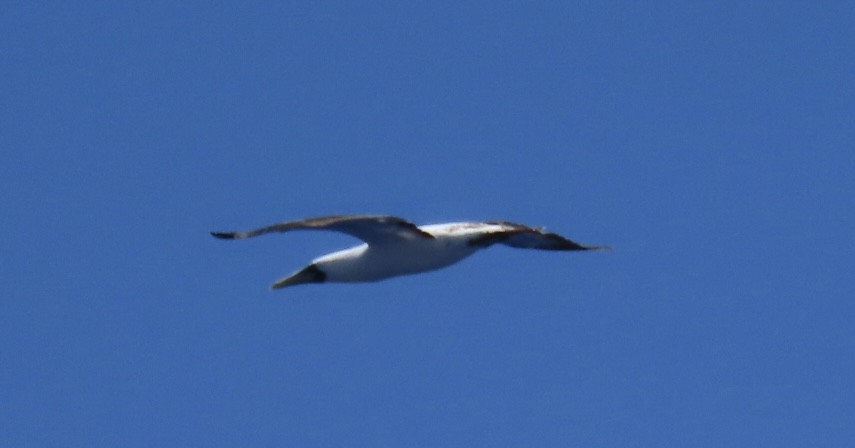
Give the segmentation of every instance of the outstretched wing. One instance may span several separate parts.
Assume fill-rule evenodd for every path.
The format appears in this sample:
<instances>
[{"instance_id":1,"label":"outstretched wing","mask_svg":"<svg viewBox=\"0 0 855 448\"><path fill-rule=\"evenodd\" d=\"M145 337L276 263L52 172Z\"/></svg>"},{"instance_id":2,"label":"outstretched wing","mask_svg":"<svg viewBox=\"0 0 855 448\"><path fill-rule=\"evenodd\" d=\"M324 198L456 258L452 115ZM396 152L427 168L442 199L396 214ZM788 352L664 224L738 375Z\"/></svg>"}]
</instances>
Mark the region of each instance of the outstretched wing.
<instances>
[{"instance_id":1,"label":"outstretched wing","mask_svg":"<svg viewBox=\"0 0 855 448\"><path fill-rule=\"evenodd\" d=\"M237 239L248 238L274 232L286 232L294 230L326 230L342 232L360 239L369 244L379 244L391 242L411 241L415 239L433 239L434 237L418 228L415 224L400 218L392 216L352 215L339 215L284 222L243 232L210 232L214 237L225 239Z\"/></svg>"},{"instance_id":2,"label":"outstretched wing","mask_svg":"<svg viewBox=\"0 0 855 448\"><path fill-rule=\"evenodd\" d=\"M574 251L596 250L609 249L605 246L590 246L580 244L555 233L551 233L544 230L506 221L492 221L483 223L483 233L470 240L471 245L484 247L498 243L517 248L547 250Z\"/></svg>"}]
</instances>

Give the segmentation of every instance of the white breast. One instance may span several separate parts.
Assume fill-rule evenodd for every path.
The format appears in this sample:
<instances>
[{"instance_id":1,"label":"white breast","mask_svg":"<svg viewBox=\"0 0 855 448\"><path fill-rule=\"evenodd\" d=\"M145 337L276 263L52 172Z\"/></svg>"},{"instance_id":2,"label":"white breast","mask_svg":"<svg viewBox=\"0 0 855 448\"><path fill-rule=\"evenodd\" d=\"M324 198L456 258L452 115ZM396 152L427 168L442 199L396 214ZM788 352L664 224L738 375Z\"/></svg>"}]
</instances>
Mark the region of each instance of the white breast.
<instances>
[{"instance_id":1,"label":"white breast","mask_svg":"<svg viewBox=\"0 0 855 448\"><path fill-rule=\"evenodd\" d=\"M384 245L369 245L365 244L317 258L314 262L327 275L326 282L355 282L374 281L396 276L435 270L455 263L474 253L478 249L468 245L466 238L446 234L438 235L436 239L422 239L406 244Z\"/></svg>"}]
</instances>

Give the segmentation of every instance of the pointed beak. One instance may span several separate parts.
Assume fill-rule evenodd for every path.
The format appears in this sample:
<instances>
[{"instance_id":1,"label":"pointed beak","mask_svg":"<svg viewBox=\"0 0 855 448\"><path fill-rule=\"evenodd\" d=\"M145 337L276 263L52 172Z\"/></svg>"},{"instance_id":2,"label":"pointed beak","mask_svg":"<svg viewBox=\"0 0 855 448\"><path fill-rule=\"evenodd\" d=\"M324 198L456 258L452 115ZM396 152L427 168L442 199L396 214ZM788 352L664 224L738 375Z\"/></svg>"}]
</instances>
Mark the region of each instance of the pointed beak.
<instances>
[{"instance_id":1,"label":"pointed beak","mask_svg":"<svg viewBox=\"0 0 855 448\"><path fill-rule=\"evenodd\" d=\"M303 269L285 278L276 281L271 287L273 289L279 289L290 286L307 283L323 283L326 279L326 274L318 268L315 264L311 264Z\"/></svg>"}]
</instances>

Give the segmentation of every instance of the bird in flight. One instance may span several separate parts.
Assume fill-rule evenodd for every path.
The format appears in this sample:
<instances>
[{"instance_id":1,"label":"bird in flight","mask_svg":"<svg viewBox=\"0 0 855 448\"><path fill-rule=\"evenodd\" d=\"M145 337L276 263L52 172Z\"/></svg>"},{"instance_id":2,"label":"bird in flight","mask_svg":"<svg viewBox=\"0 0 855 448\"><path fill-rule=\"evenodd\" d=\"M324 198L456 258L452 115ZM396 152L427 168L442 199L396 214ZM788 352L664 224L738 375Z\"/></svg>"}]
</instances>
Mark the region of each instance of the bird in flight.
<instances>
[{"instance_id":1,"label":"bird in flight","mask_svg":"<svg viewBox=\"0 0 855 448\"><path fill-rule=\"evenodd\" d=\"M586 246L541 229L505 221L459 222L418 226L402 218L380 215L339 215L284 222L242 232L210 232L214 237L222 239L244 239L275 232L287 232L295 230L324 230L341 232L363 240L363 244L319 257L302 269L273 283L272 290L300 284L331 282L372 282L398 276L430 271L449 266L493 244L502 244L517 248L562 251L583 251L607 249L603 246Z\"/></svg>"}]
</instances>

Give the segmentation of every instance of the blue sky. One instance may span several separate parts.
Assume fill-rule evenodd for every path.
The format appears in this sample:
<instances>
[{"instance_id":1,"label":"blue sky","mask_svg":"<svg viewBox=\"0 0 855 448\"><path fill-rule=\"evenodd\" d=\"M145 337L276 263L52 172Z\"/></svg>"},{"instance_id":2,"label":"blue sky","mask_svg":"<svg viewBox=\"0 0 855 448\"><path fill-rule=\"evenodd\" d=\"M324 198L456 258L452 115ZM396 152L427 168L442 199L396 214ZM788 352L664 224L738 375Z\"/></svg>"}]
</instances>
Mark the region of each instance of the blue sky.
<instances>
[{"instance_id":1,"label":"blue sky","mask_svg":"<svg viewBox=\"0 0 855 448\"><path fill-rule=\"evenodd\" d=\"M855 34L852 2L654 2L252 2L186 3L6 2L0 14L0 230L0 446L556 446L855 447L855 238ZM493 248L446 270L372 284L306 286L271 292L269 284L321 254L355 243L344 235L306 232L233 242L213 240L207 231L251 228L283 220L340 213L387 213L422 223L502 218L546 227L584 243L613 245L609 253L550 253Z\"/></svg>"}]
</instances>

